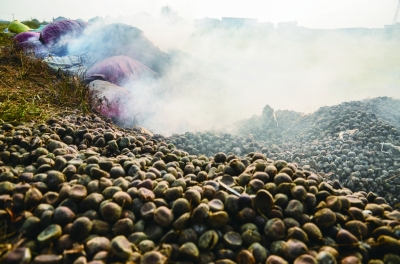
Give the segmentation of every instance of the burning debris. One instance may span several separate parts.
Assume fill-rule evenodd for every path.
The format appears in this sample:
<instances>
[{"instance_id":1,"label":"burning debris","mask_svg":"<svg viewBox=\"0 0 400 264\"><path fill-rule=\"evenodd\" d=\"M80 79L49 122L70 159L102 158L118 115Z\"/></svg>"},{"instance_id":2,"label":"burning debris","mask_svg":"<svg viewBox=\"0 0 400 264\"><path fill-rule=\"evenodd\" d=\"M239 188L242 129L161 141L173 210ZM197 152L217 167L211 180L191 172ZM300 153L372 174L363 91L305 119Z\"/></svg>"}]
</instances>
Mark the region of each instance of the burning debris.
<instances>
[{"instance_id":1,"label":"burning debris","mask_svg":"<svg viewBox=\"0 0 400 264\"><path fill-rule=\"evenodd\" d=\"M127 83L133 84L137 81L155 79L168 62L169 58L168 54L162 52L143 36L143 32L134 27L120 23L110 24L100 28L95 26L91 27L85 22L70 20L62 20L46 25L40 33L34 32L24 32L17 35L14 39L17 44L27 52L32 53L41 58L54 70L60 70L69 75L78 75L83 78L89 83L94 80L108 81L110 85L101 84L101 97L109 103L101 105L101 113L106 116L128 125L135 125L127 123L127 114L120 116L123 105L115 106L116 100L114 95L116 91L125 91L117 97L132 98L129 91L121 87L117 88L111 84L123 86ZM95 83L90 87L99 87L99 83ZM113 86L115 91L105 91L106 88L111 90ZM113 106L107 110L107 105ZM94 97L92 102L97 102ZM131 117L136 114L130 113ZM128 104L127 100L123 101Z\"/></svg>"}]
</instances>

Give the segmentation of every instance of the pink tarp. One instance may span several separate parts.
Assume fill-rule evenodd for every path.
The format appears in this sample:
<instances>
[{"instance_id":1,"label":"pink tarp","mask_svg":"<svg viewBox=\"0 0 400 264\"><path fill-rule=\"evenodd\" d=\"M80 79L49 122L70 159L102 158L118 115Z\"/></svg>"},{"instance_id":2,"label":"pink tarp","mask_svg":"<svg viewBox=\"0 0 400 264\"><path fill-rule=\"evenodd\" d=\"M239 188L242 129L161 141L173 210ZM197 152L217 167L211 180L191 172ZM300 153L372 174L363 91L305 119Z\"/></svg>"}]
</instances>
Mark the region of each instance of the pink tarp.
<instances>
[{"instance_id":1,"label":"pink tarp","mask_svg":"<svg viewBox=\"0 0 400 264\"><path fill-rule=\"evenodd\" d=\"M51 45L55 43L62 37L66 35L74 36L78 36L82 34L87 25L85 22L78 21L72 20L61 20L63 21L59 21L51 23L44 27L40 34L40 41L43 43L47 45Z\"/></svg>"},{"instance_id":2,"label":"pink tarp","mask_svg":"<svg viewBox=\"0 0 400 264\"><path fill-rule=\"evenodd\" d=\"M98 111L105 116L111 118L115 118L120 120L124 120L130 117L125 110L126 103L133 99L131 94L128 90L124 88L108 82L106 81L96 80L89 83L89 88L92 94L92 105Z\"/></svg>"},{"instance_id":3,"label":"pink tarp","mask_svg":"<svg viewBox=\"0 0 400 264\"><path fill-rule=\"evenodd\" d=\"M129 57L125 56L115 56L106 59L96 64L87 71L86 78L89 81L98 79L108 81L112 83L117 85L121 85L125 84L128 80L137 80L143 78L151 77L155 77L157 74L152 70L145 65L138 61Z\"/></svg>"}]
</instances>

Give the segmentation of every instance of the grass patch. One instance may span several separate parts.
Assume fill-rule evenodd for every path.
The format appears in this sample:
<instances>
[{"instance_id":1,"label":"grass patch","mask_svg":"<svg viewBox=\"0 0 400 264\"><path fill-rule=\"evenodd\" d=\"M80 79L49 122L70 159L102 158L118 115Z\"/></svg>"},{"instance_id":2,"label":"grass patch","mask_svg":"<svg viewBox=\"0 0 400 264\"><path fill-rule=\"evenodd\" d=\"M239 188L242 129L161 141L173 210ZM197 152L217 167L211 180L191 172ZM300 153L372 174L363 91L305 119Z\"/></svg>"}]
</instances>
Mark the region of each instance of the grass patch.
<instances>
[{"instance_id":1,"label":"grass patch","mask_svg":"<svg viewBox=\"0 0 400 264\"><path fill-rule=\"evenodd\" d=\"M8 44L10 41L11 36L10 35L6 33L2 33L2 30L0 30L0 47Z\"/></svg>"},{"instance_id":2,"label":"grass patch","mask_svg":"<svg viewBox=\"0 0 400 264\"><path fill-rule=\"evenodd\" d=\"M78 111L83 114L91 112L90 103L91 96L87 85L82 82L82 76L70 76L66 75L60 71L56 72L48 67L44 62L28 54L16 47L11 39L8 39L5 46L0 47L0 119L5 122L9 122L15 124L32 121L45 121L50 117L59 114L74 112Z\"/></svg>"},{"instance_id":3,"label":"grass patch","mask_svg":"<svg viewBox=\"0 0 400 264\"><path fill-rule=\"evenodd\" d=\"M1 21L0 24L0 46L1 46L7 45L8 41L9 43L10 35L8 34L2 32L8 27L9 22L7 22Z\"/></svg>"},{"instance_id":4,"label":"grass patch","mask_svg":"<svg viewBox=\"0 0 400 264\"><path fill-rule=\"evenodd\" d=\"M20 120L30 120L41 117L41 115L45 114L35 103L35 96L31 101L27 101L25 98L21 98L19 103L14 103L19 100L19 96L15 94L10 94L5 102L0 102L0 111L2 111L1 119L7 122L11 121L14 122ZM46 114L43 118L47 118Z\"/></svg>"}]
</instances>

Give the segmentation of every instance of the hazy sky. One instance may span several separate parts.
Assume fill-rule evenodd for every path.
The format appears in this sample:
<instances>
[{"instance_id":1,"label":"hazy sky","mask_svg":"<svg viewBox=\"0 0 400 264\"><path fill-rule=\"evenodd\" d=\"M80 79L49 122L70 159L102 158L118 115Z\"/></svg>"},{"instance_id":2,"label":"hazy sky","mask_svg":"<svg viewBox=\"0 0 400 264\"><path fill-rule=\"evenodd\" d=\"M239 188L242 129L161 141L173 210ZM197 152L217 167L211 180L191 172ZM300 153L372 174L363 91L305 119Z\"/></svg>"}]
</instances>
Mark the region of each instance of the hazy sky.
<instances>
[{"instance_id":1,"label":"hazy sky","mask_svg":"<svg viewBox=\"0 0 400 264\"><path fill-rule=\"evenodd\" d=\"M24 20L32 17L41 20L50 20L54 17L63 16L73 19L81 18L86 20L95 16L110 16L114 17L131 15L140 12L146 12L153 16L158 16L162 6L168 5L182 17L186 19L209 17L217 18L226 17L239 17L256 18L260 21L266 21L275 23L290 21L297 21L299 26L311 28L336 28L357 27L380 28L387 24L391 24L398 4L398 0L278 0L167 0L71 0L67 1L63 0L0 0L0 18L11 20L14 14L15 19Z\"/></svg>"}]
</instances>

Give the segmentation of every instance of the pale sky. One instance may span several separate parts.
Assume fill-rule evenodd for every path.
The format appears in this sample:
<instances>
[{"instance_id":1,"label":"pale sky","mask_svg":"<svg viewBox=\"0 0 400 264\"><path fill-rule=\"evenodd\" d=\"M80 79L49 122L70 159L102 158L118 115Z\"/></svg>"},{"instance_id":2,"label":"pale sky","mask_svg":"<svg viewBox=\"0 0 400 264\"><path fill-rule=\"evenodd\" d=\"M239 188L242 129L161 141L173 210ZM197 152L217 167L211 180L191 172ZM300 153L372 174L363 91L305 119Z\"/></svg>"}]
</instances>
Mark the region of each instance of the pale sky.
<instances>
[{"instance_id":1,"label":"pale sky","mask_svg":"<svg viewBox=\"0 0 400 264\"><path fill-rule=\"evenodd\" d=\"M95 16L108 16L115 17L132 15L139 12L145 12L155 17L159 15L162 6L168 5L180 16L188 20L206 17L219 19L223 17L238 17L255 18L262 22L271 22L275 24L280 22L297 21L298 25L309 28L349 28L354 27L381 28L385 25L392 23L399 0L267 0L145 0L34 0L0 0L0 18L10 20L14 17L20 21L32 18L36 18L40 20L50 20L54 17L63 16L73 19L80 18L86 20Z\"/></svg>"}]
</instances>

